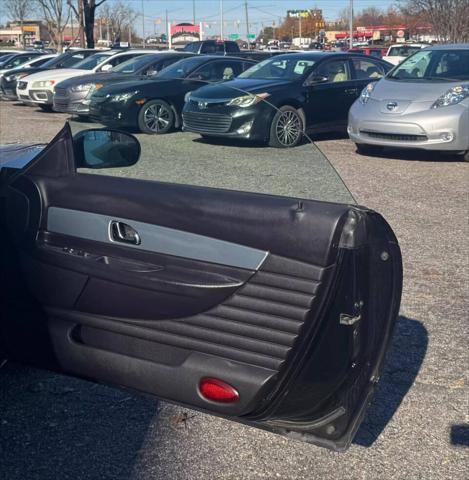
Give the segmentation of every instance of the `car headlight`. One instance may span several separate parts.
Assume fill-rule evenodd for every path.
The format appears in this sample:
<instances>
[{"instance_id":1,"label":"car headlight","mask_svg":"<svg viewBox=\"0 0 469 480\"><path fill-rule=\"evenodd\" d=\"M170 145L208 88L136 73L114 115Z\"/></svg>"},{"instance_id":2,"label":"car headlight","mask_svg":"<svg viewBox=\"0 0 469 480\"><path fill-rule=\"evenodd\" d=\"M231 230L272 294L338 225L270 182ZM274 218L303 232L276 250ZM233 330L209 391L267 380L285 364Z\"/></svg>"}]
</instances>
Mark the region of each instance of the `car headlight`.
<instances>
[{"instance_id":1,"label":"car headlight","mask_svg":"<svg viewBox=\"0 0 469 480\"><path fill-rule=\"evenodd\" d=\"M188 102L192 93L191 91L190 91L186 93L184 97L184 101L187 102Z\"/></svg>"},{"instance_id":2,"label":"car headlight","mask_svg":"<svg viewBox=\"0 0 469 480\"><path fill-rule=\"evenodd\" d=\"M360 95L359 100L362 104L366 104L370 98L373 91L375 87L375 82L372 82L367 85L362 91Z\"/></svg>"},{"instance_id":3,"label":"car headlight","mask_svg":"<svg viewBox=\"0 0 469 480\"><path fill-rule=\"evenodd\" d=\"M258 103L271 95L268 93L262 93L260 94L250 94L234 98L229 101L226 105L232 106L236 106L246 108Z\"/></svg>"},{"instance_id":4,"label":"car headlight","mask_svg":"<svg viewBox=\"0 0 469 480\"><path fill-rule=\"evenodd\" d=\"M469 96L469 84L467 85L460 85L453 87L446 92L437 99L434 103L431 108L437 108L454 105L459 103Z\"/></svg>"},{"instance_id":5,"label":"car headlight","mask_svg":"<svg viewBox=\"0 0 469 480\"><path fill-rule=\"evenodd\" d=\"M109 101L112 102L125 102L131 98L139 92L137 91L132 91L134 92L129 92L117 94L108 94Z\"/></svg>"},{"instance_id":6,"label":"car headlight","mask_svg":"<svg viewBox=\"0 0 469 480\"><path fill-rule=\"evenodd\" d=\"M86 92L93 88L94 84L95 83L89 83L85 84L81 84L73 86L72 86L70 90L73 92Z\"/></svg>"},{"instance_id":7,"label":"car headlight","mask_svg":"<svg viewBox=\"0 0 469 480\"><path fill-rule=\"evenodd\" d=\"M32 87L33 88L37 88L52 87L57 82L54 80L46 80L44 81L39 81L33 82Z\"/></svg>"},{"instance_id":8,"label":"car headlight","mask_svg":"<svg viewBox=\"0 0 469 480\"><path fill-rule=\"evenodd\" d=\"M8 76L5 77L5 79L8 83L9 82L13 81L18 80L28 75L27 73L18 73L16 74L12 74Z\"/></svg>"}]
</instances>

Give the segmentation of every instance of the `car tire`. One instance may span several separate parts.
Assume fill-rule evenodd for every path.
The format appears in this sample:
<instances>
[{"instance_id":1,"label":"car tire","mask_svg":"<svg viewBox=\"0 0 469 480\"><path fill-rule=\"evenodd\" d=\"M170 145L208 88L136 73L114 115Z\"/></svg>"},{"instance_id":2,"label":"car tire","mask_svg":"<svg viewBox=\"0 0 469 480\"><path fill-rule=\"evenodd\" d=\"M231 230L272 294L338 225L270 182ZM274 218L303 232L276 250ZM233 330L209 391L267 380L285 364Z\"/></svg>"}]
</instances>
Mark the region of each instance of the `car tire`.
<instances>
[{"instance_id":1,"label":"car tire","mask_svg":"<svg viewBox=\"0 0 469 480\"><path fill-rule=\"evenodd\" d=\"M294 147L300 143L302 139L304 130L304 125L302 117L296 108L286 105L279 108L272 121L270 129L270 134L268 143L270 147L279 148L290 148Z\"/></svg>"},{"instance_id":2,"label":"car tire","mask_svg":"<svg viewBox=\"0 0 469 480\"><path fill-rule=\"evenodd\" d=\"M463 161L465 161L469 162L469 150L467 150L462 156Z\"/></svg>"},{"instance_id":3,"label":"car tire","mask_svg":"<svg viewBox=\"0 0 469 480\"><path fill-rule=\"evenodd\" d=\"M43 111L48 112L53 112L53 106L51 105L47 105L39 104L39 106Z\"/></svg>"},{"instance_id":4,"label":"car tire","mask_svg":"<svg viewBox=\"0 0 469 480\"><path fill-rule=\"evenodd\" d=\"M175 115L171 106L163 100L157 99L156 100L152 100L144 104L141 108L138 115L138 126L141 132L149 134L164 134L169 132L174 126Z\"/></svg>"},{"instance_id":5,"label":"car tire","mask_svg":"<svg viewBox=\"0 0 469 480\"><path fill-rule=\"evenodd\" d=\"M375 145L363 144L356 143L356 150L359 154L364 155L373 155L378 154L382 152L383 147Z\"/></svg>"}]
</instances>

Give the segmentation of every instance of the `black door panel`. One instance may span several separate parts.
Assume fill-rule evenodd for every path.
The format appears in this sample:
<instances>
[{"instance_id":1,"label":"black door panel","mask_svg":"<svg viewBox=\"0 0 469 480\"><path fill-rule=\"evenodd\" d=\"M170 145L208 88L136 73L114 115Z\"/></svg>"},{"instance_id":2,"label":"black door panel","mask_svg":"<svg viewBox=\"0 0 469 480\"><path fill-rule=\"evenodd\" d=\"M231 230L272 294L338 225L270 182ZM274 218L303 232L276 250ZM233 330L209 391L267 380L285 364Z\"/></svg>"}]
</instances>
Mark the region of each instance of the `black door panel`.
<instances>
[{"instance_id":1,"label":"black door panel","mask_svg":"<svg viewBox=\"0 0 469 480\"><path fill-rule=\"evenodd\" d=\"M348 447L377 379L399 304L402 275L399 247L391 230L381 216L360 207L273 196L76 173L70 161L69 131L65 128L54 145L44 152L28 172L8 188L6 206L16 212L6 217L6 227L14 240L19 260L17 266L29 288L8 292L8 321L3 330L3 340L9 356L95 380L131 387L188 406L339 450ZM227 382L240 397L232 403L215 402L203 396L199 384L205 377ZM139 246L112 241L112 221L122 221L143 234ZM23 332L41 330L40 341ZM26 310L24 296L32 294Z\"/></svg>"}]
</instances>

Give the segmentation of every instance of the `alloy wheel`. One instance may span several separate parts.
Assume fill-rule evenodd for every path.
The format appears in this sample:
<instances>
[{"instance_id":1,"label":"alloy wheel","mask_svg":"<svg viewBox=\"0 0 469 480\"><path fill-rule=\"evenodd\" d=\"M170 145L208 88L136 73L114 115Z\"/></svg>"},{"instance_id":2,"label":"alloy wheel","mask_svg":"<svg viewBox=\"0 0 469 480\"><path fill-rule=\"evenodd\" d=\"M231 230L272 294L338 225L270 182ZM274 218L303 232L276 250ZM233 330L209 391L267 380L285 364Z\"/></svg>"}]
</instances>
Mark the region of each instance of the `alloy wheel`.
<instances>
[{"instance_id":1,"label":"alloy wheel","mask_svg":"<svg viewBox=\"0 0 469 480\"><path fill-rule=\"evenodd\" d=\"M283 146L287 147L295 145L302 134L302 121L299 115L295 112L291 110L287 110L282 113L279 117L277 121L276 130L276 135L278 140Z\"/></svg>"},{"instance_id":2,"label":"alloy wheel","mask_svg":"<svg viewBox=\"0 0 469 480\"><path fill-rule=\"evenodd\" d=\"M168 107L158 103L156 103L151 105L145 110L144 115L144 122L147 128L155 132L158 132L165 129L168 125L170 121L171 117L171 112L166 108Z\"/></svg>"}]
</instances>

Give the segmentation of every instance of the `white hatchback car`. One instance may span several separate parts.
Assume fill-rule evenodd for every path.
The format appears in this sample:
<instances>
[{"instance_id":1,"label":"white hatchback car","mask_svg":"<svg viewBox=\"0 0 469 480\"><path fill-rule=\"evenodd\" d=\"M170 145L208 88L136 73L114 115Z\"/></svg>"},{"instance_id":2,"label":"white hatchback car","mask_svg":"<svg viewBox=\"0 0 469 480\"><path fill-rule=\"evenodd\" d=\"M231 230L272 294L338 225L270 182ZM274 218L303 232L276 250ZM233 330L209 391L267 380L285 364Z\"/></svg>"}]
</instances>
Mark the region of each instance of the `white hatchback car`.
<instances>
[{"instance_id":1,"label":"white hatchback car","mask_svg":"<svg viewBox=\"0 0 469 480\"><path fill-rule=\"evenodd\" d=\"M385 78L367 85L349 111L348 134L357 145L358 152L369 153L383 146L443 151L462 154L465 160L469 160L469 44L439 45L420 50L389 72Z\"/></svg>"}]
</instances>

